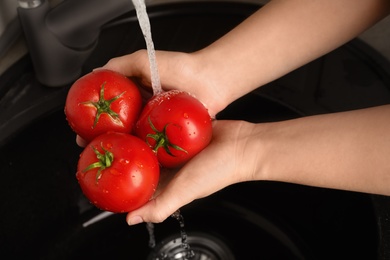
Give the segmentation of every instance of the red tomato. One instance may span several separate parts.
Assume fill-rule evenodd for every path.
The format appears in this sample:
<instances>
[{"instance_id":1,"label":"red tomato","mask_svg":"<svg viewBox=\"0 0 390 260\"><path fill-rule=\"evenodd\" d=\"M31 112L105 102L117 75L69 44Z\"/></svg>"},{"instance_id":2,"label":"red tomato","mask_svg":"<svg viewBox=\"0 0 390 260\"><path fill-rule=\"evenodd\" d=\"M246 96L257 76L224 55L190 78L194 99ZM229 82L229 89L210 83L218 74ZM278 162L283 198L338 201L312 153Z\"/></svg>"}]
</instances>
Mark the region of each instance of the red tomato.
<instances>
[{"instance_id":1,"label":"red tomato","mask_svg":"<svg viewBox=\"0 0 390 260\"><path fill-rule=\"evenodd\" d=\"M140 207L150 199L157 187L160 174L159 164L154 153L146 143L134 136L123 133L109 132L98 137L91 141L81 154L78 164L76 176L84 195L96 206L101 209L117 213L128 212Z\"/></svg>"},{"instance_id":2,"label":"red tomato","mask_svg":"<svg viewBox=\"0 0 390 260\"><path fill-rule=\"evenodd\" d=\"M212 129L211 118L207 110L201 102L188 93L176 90L172 90L155 96L146 104L135 126L135 134L142 139L146 141L157 154L158 160L163 167L171 168L178 167L182 165L193 157L207 146L211 140L212 134Z\"/></svg>"},{"instance_id":3,"label":"red tomato","mask_svg":"<svg viewBox=\"0 0 390 260\"><path fill-rule=\"evenodd\" d=\"M76 81L71 87L68 93L65 106L65 113L70 126L81 137L88 142L99 135L111 131L130 133L141 110L142 102L141 95L135 83L126 77L113 71L100 69L87 74Z\"/></svg>"}]
</instances>

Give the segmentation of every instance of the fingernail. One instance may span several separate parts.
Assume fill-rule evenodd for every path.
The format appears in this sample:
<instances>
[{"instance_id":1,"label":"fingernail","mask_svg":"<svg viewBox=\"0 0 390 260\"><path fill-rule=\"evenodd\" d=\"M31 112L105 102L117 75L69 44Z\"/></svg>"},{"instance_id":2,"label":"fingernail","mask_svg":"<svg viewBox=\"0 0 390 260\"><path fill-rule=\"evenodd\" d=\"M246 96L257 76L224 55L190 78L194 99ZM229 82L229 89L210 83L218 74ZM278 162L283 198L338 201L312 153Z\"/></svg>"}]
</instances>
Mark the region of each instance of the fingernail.
<instances>
[{"instance_id":1,"label":"fingernail","mask_svg":"<svg viewBox=\"0 0 390 260\"><path fill-rule=\"evenodd\" d=\"M131 218L128 220L128 225L135 225L143 222L143 221L142 217L138 216L135 216Z\"/></svg>"}]
</instances>

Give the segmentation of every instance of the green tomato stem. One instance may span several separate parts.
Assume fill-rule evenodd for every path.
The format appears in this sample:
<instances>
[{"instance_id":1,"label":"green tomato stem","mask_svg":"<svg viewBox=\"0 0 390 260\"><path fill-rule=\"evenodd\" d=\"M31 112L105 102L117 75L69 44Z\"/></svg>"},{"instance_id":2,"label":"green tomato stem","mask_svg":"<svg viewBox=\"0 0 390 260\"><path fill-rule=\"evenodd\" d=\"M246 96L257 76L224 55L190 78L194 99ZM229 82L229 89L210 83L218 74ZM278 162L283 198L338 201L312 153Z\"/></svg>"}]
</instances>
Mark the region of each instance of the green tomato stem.
<instances>
[{"instance_id":1,"label":"green tomato stem","mask_svg":"<svg viewBox=\"0 0 390 260\"><path fill-rule=\"evenodd\" d=\"M188 153L186 150L179 146L171 143L168 138L166 131L167 128L170 123L166 124L163 129L162 131L158 131L153 124L149 115L148 120L149 124L152 129L155 133L153 134L147 134L146 139L147 144L152 148L156 154L158 150L161 146L169 155L174 156L172 153L170 148L171 148ZM156 142L157 143L153 146L149 143L148 138L153 138Z\"/></svg>"},{"instance_id":2,"label":"green tomato stem","mask_svg":"<svg viewBox=\"0 0 390 260\"><path fill-rule=\"evenodd\" d=\"M104 89L106 82L104 82L101 87L100 92L99 98L98 102L88 101L80 103L89 106L95 107L97 111L96 114L94 121L93 128L95 128L100 118L101 114L105 113L108 114L115 123L121 126L123 126L123 124L119 117L119 115L111 109L111 104L122 96L125 92L125 91L118 95L108 100L107 101L104 97Z\"/></svg>"},{"instance_id":3,"label":"green tomato stem","mask_svg":"<svg viewBox=\"0 0 390 260\"><path fill-rule=\"evenodd\" d=\"M109 168L114 160L114 154L104 148L102 143L101 142L101 147L104 152L105 153L100 153L95 147L91 146L91 147L96 155L98 161L91 164L84 169L83 172L86 172L93 169L98 168L99 168L96 175L96 183L98 183L98 181L101 177L102 175L102 171L107 168Z\"/></svg>"}]
</instances>

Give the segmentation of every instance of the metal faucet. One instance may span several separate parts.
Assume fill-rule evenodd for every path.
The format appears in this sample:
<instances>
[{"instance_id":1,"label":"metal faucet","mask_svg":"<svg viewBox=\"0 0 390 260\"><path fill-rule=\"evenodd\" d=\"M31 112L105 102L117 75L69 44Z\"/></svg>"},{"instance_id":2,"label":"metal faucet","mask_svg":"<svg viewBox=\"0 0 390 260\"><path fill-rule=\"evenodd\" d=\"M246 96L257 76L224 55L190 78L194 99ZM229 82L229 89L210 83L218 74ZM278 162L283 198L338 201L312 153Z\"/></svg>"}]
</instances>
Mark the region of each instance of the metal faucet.
<instances>
[{"instance_id":1,"label":"metal faucet","mask_svg":"<svg viewBox=\"0 0 390 260\"><path fill-rule=\"evenodd\" d=\"M81 75L81 68L96 46L101 28L104 24L117 17L133 9L132 0L65 0L53 8L51 8L47 0L19 0L18 13L34 68L38 81L44 85L52 87L59 87L67 85L71 83Z\"/></svg>"}]
</instances>

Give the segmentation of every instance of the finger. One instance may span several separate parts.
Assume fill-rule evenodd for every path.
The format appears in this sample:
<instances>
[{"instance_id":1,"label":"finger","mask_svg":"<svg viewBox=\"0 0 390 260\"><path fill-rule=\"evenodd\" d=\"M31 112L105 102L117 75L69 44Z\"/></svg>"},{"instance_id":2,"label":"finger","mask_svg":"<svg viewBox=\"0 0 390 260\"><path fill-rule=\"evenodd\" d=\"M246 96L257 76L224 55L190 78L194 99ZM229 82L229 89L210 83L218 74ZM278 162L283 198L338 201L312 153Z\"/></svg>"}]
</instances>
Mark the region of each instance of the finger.
<instances>
[{"instance_id":1,"label":"finger","mask_svg":"<svg viewBox=\"0 0 390 260\"><path fill-rule=\"evenodd\" d=\"M165 180L172 178L172 180L165 186L164 180L162 180L162 187L157 192L157 196L140 208L128 213L126 220L129 225L133 225L138 224L142 222L147 222L158 223L162 222L166 219L176 211L183 206L191 202L195 197L199 197L194 192L188 191L192 189L186 183L187 178L179 171L173 178L167 173L165 177Z\"/></svg>"},{"instance_id":2,"label":"finger","mask_svg":"<svg viewBox=\"0 0 390 260\"><path fill-rule=\"evenodd\" d=\"M144 222L161 223L176 211L181 206L174 206L175 204L182 205L182 203L172 203L172 199L164 199L163 193L159 196L151 200L146 204L140 208L129 213L128 214L126 220L129 225L135 225Z\"/></svg>"},{"instance_id":3,"label":"finger","mask_svg":"<svg viewBox=\"0 0 390 260\"><path fill-rule=\"evenodd\" d=\"M176 174L177 174L178 170L179 169L172 169L162 168L160 172L160 176L158 186L154 194L153 193L153 198L157 197L166 187Z\"/></svg>"},{"instance_id":4,"label":"finger","mask_svg":"<svg viewBox=\"0 0 390 260\"><path fill-rule=\"evenodd\" d=\"M81 146L79 147L83 147L87 146L88 142L87 144L87 141L86 141L78 135L76 137L76 141L77 145Z\"/></svg>"},{"instance_id":5,"label":"finger","mask_svg":"<svg viewBox=\"0 0 390 260\"><path fill-rule=\"evenodd\" d=\"M143 74L146 70L148 62L147 58L147 54L145 50L139 50L139 51L126 55L114 58L108 61L102 68L111 70L116 71L124 75L138 77L142 78Z\"/></svg>"}]
</instances>

